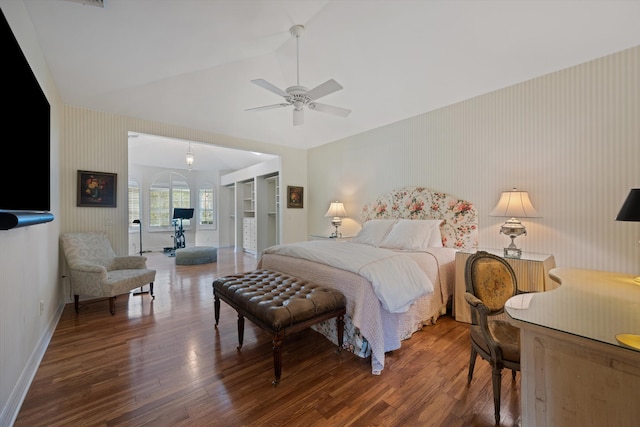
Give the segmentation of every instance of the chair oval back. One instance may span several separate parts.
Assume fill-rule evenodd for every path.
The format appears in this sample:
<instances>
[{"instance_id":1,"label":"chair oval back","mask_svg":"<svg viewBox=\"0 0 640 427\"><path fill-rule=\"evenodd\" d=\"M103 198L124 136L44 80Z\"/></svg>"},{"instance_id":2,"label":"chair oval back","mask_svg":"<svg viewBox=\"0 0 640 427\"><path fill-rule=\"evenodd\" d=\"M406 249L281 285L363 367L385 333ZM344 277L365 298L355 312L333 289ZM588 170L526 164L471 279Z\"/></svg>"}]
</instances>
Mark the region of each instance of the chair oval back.
<instances>
[{"instance_id":1,"label":"chair oval back","mask_svg":"<svg viewBox=\"0 0 640 427\"><path fill-rule=\"evenodd\" d=\"M495 315L503 312L506 301L517 293L517 281L513 269L507 261L500 257L484 251L480 251L468 257L465 269L465 278L466 290L474 295L484 303L491 311L490 315Z\"/></svg>"}]
</instances>

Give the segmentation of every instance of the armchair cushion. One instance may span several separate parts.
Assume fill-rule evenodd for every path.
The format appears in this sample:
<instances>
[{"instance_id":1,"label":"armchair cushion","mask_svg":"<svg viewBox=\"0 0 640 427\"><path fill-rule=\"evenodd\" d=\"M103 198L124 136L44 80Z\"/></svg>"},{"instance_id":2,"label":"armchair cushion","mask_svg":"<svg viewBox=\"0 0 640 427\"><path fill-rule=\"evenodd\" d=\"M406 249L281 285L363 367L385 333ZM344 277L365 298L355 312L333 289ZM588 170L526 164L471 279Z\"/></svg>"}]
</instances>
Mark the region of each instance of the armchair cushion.
<instances>
[{"instance_id":1,"label":"armchair cushion","mask_svg":"<svg viewBox=\"0 0 640 427\"><path fill-rule=\"evenodd\" d=\"M502 320L490 320L488 324L489 333L497 345L494 349L499 348L502 354L502 360L517 363L520 361L520 338L519 329L513 326L506 321ZM479 325L471 325L470 332L472 341L478 345L488 354L493 353Z\"/></svg>"}]
</instances>

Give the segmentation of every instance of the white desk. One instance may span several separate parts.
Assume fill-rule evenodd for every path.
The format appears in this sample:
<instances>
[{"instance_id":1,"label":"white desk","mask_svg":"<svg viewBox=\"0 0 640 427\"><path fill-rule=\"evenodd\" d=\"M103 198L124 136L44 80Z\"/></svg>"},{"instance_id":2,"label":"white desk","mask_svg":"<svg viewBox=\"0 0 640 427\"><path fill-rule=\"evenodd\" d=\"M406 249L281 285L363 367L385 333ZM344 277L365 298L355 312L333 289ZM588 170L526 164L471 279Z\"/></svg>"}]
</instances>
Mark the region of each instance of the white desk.
<instances>
[{"instance_id":1,"label":"white desk","mask_svg":"<svg viewBox=\"0 0 640 427\"><path fill-rule=\"evenodd\" d=\"M615 336L620 333L640 334L640 287L631 275L591 270L556 268L549 273L561 286L555 290L534 294L527 309L506 308L507 318L521 330L521 390L522 427L562 426L567 425L600 427L605 426L637 426L640 419L640 352L617 343Z\"/></svg>"},{"instance_id":2,"label":"white desk","mask_svg":"<svg viewBox=\"0 0 640 427\"><path fill-rule=\"evenodd\" d=\"M533 292L545 291L557 288L557 283L553 282L549 277L549 271L556 267L554 256L549 254L527 253L523 252L521 258L505 258L513 269L517 280L519 290ZM470 308L464 297L466 289L464 276L466 261L473 252L457 252L455 260L455 283L453 309L455 315L455 319L462 322L471 323L471 318ZM504 253L502 249L480 249L495 255L503 257Z\"/></svg>"}]
</instances>

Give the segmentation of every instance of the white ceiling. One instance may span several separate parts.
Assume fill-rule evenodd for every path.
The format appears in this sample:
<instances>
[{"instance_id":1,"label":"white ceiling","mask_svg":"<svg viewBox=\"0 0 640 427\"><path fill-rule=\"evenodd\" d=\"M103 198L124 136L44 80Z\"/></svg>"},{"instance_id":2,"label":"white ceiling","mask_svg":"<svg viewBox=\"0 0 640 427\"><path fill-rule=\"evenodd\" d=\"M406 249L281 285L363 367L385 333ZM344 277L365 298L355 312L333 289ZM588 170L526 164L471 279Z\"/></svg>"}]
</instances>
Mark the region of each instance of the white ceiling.
<instances>
[{"instance_id":1,"label":"white ceiling","mask_svg":"<svg viewBox=\"0 0 640 427\"><path fill-rule=\"evenodd\" d=\"M171 169L187 169L186 152L190 149L194 156L194 162L191 168L195 171L200 170L233 171L245 168L252 165L270 160L277 156L262 153L231 149L204 143L200 143L134 132L129 132L129 162L138 165L160 167Z\"/></svg>"},{"instance_id":2,"label":"white ceiling","mask_svg":"<svg viewBox=\"0 0 640 427\"><path fill-rule=\"evenodd\" d=\"M243 138L302 148L314 147L606 55L640 44L640 1L592 0L485 1L399 0L104 0L104 9L62 0L24 0L63 102L87 108L173 124ZM293 127L291 107L246 113L247 108L279 103L283 98L249 82L260 77L283 89L296 84L296 43L288 28L299 23L307 28L300 42L300 84L312 88L332 78L345 88L322 98L321 102L353 110L347 119L315 111L305 111L305 125Z\"/></svg>"}]
</instances>

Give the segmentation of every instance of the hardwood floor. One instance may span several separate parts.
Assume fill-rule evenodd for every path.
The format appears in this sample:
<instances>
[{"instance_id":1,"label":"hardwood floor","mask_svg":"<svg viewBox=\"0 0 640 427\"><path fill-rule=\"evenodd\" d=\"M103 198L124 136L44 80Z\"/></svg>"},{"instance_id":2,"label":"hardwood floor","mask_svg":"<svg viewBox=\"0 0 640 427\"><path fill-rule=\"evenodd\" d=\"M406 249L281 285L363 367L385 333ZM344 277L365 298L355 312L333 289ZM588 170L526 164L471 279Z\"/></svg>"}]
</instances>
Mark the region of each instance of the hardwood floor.
<instances>
[{"instance_id":1,"label":"hardwood floor","mask_svg":"<svg viewBox=\"0 0 640 427\"><path fill-rule=\"evenodd\" d=\"M69 303L65 309L17 418L14 426L306 426L494 426L490 367L478 358L472 383L467 387L469 350L468 325L445 316L404 342L402 348L387 354L384 370L380 376L371 375L370 359L361 359L348 352L335 353L335 346L315 331L308 330L286 338L282 353L282 380L277 387L272 386L273 366L270 337L247 320L243 348L237 352L236 312L222 303L219 329L214 328L212 284L213 278L255 269L257 260L223 247L218 252L218 263L176 267L174 260L160 253L147 253L149 267L157 270L154 301L147 295L126 295L116 298L116 315L110 315L107 300L84 304L77 316ZM501 426L520 425L520 376L513 382L509 371L504 371L502 385Z\"/></svg>"}]
</instances>

